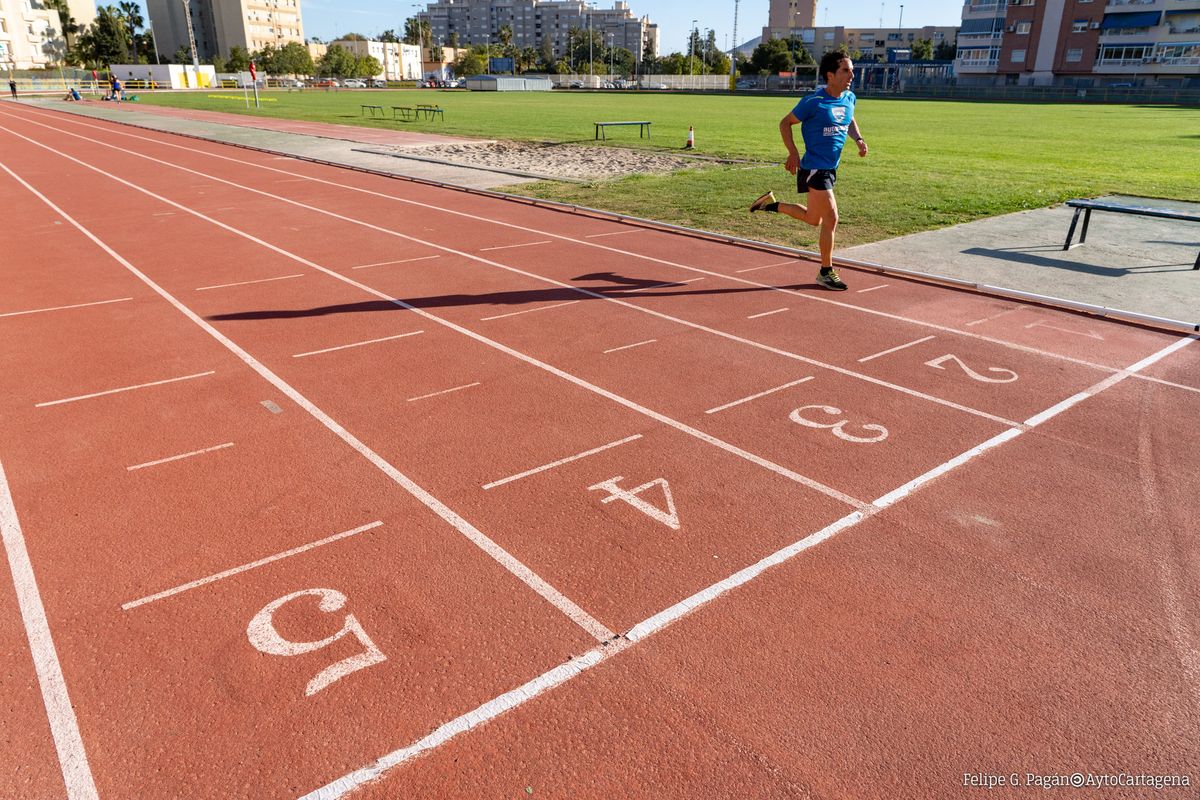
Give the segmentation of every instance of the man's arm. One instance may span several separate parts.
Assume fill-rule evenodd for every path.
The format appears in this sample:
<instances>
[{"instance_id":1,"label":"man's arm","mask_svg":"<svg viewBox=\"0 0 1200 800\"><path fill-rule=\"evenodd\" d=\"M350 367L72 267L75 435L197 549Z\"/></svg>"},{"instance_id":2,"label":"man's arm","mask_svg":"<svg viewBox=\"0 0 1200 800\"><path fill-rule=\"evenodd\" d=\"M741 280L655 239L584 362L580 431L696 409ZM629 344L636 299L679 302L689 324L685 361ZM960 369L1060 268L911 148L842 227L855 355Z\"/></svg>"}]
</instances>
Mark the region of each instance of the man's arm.
<instances>
[{"instance_id":1,"label":"man's arm","mask_svg":"<svg viewBox=\"0 0 1200 800\"><path fill-rule=\"evenodd\" d=\"M800 161L800 156L793 137L792 127L799 124L799 120L795 117L794 113L790 113L781 120L779 127L782 139L788 152L788 156L785 165L786 170L791 174L796 174Z\"/></svg>"},{"instance_id":2,"label":"man's arm","mask_svg":"<svg viewBox=\"0 0 1200 800\"><path fill-rule=\"evenodd\" d=\"M860 157L865 157L868 152L868 147L860 132L857 121L852 119L849 128L849 136L857 142Z\"/></svg>"}]
</instances>

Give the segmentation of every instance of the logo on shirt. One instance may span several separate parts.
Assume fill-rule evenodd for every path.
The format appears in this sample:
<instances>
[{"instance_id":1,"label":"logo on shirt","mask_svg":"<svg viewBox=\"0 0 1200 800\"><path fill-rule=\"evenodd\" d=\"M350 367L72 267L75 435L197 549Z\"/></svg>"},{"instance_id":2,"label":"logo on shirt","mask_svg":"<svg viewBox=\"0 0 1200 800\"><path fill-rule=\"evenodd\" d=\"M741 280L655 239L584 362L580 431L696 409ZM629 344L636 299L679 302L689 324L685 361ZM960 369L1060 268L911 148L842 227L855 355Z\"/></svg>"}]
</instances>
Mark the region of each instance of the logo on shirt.
<instances>
[{"instance_id":1,"label":"logo on shirt","mask_svg":"<svg viewBox=\"0 0 1200 800\"><path fill-rule=\"evenodd\" d=\"M843 107L835 107L830 109L832 119L839 124L845 122L846 118L846 109Z\"/></svg>"}]
</instances>

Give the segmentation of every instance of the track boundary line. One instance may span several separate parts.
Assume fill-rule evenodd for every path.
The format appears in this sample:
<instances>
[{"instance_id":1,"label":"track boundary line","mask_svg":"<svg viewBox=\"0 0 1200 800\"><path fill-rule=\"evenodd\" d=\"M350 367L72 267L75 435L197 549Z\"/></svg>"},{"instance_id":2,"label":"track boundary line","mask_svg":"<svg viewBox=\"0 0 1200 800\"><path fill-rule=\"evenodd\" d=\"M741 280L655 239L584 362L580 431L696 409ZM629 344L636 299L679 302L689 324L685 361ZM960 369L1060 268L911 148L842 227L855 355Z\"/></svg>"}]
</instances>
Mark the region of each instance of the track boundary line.
<instances>
[{"instance_id":1,"label":"track boundary line","mask_svg":"<svg viewBox=\"0 0 1200 800\"><path fill-rule=\"evenodd\" d=\"M691 613L752 580L772 568L779 566L910 496L928 482L957 468L978 456L1018 437L1047 419L1135 374L1141 369L1200 338L1193 335L1178 340L1134 365L1106 378L1087 392L1081 392L1072 404L1061 403L1030 419L1042 418L1028 428L1007 430L880 497L865 510L852 512L823 528L690 596L637 624L614 642L593 649L544 673L539 677L441 725L428 735L405 747L381 756L371 765L343 776L303 796L300 800L335 800L392 769L562 684L657 633Z\"/></svg>"},{"instance_id":2,"label":"track boundary line","mask_svg":"<svg viewBox=\"0 0 1200 800\"><path fill-rule=\"evenodd\" d=\"M409 493L553 606L599 641L607 641L615 634L511 554L357 438L302 394L143 273L93 233L10 169L5 163L0 162L0 167L18 181L32 194L60 215L107 254L133 274L157 294L235 355L252 370L275 387ZM188 210L184 206L165 201L177 208Z\"/></svg>"},{"instance_id":3,"label":"track boundary line","mask_svg":"<svg viewBox=\"0 0 1200 800\"><path fill-rule=\"evenodd\" d=\"M122 604L121 608L126 611L218 581L320 547L382 526L383 522L379 520L311 542L235 567L134 600Z\"/></svg>"},{"instance_id":4,"label":"track boundary line","mask_svg":"<svg viewBox=\"0 0 1200 800\"><path fill-rule=\"evenodd\" d=\"M236 446L233 442L227 442L222 444L213 446L206 448L159 459L152 461L126 467L127 471L131 472L163 464L181 460Z\"/></svg>"},{"instance_id":5,"label":"track boundary line","mask_svg":"<svg viewBox=\"0 0 1200 800\"><path fill-rule=\"evenodd\" d=\"M50 401L34 404L36 408L48 407L130 391L162 385L213 375L216 371L209 371L200 373L130 386L116 388L88 394Z\"/></svg>"},{"instance_id":6,"label":"track boundary line","mask_svg":"<svg viewBox=\"0 0 1200 800\"><path fill-rule=\"evenodd\" d=\"M534 475L547 470L588 457L593 455L642 438L642 434L635 434L628 437L596 447L580 453L546 464L485 484L480 488L487 490Z\"/></svg>"},{"instance_id":7,"label":"track boundary line","mask_svg":"<svg viewBox=\"0 0 1200 800\"><path fill-rule=\"evenodd\" d=\"M0 318L12 317L53 311L64 310L95 306L128 301L134 299L130 297L117 299L56 307L10 312L0 313Z\"/></svg>"},{"instance_id":8,"label":"track boundary line","mask_svg":"<svg viewBox=\"0 0 1200 800\"><path fill-rule=\"evenodd\" d=\"M98 800L98 795L75 713L70 698L16 510L3 466L0 462L0 528L21 616L69 800Z\"/></svg>"},{"instance_id":9,"label":"track boundary line","mask_svg":"<svg viewBox=\"0 0 1200 800\"><path fill-rule=\"evenodd\" d=\"M797 260L815 261L820 254L783 245L681 226L600 209L513 194L507 194L292 154L261 147L217 140L194 134L162 130L151 126L99 117L86 117L116 126L123 126L167 136L174 136L276 156L281 160L294 160L481 196L558 212L630 225L635 229L678 234L705 241L741 246L747 249L791 257ZM1075 301L864 261L835 257L838 265L870 270L882 274L907 278L928 285L948 285L981 295L1088 314L1102 319L1109 318L1142 326L1168 327L1176 334L1179 328L1200 333L1200 323L1172 319ZM1054 358L1064 359L1112 372L1117 369L1080 360L1060 354L914 319L897 318L918 325L927 326ZM214 153L204 155L295 176L296 180L312 181L382 196L401 202L416 202L343 184ZM62 116L72 123L196 153L200 152L176 144L81 121L82 114L38 108L40 112ZM844 303L853 310L889 316L884 312ZM821 302L839 303L828 298L808 297ZM545 235L558 236L552 233L526 229ZM487 220L493 224L508 225L498 220ZM452 213L450 209L428 206Z\"/></svg>"},{"instance_id":10,"label":"track boundary line","mask_svg":"<svg viewBox=\"0 0 1200 800\"><path fill-rule=\"evenodd\" d=\"M711 334L732 341L836 372L854 378L1012 427L1018 427L1020 423L948 400L882 380L850 369L826 363L717 329L637 305L619 298L562 282L509 265L502 264L468 252L456 250L449 246L432 243L392 229L380 226L251 187L140 153L128 153L134 156L178 170L200 176L212 181L230 186L347 222L459 256L597 299L605 300L639 312ZM403 304L404 308L416 311L430 319L452 327L461 332L497 347L505 347L480 335L437 317L428 314L417 307L361 284L345 275L321 266L202 214L89 164L22 135L9 130L11 134L102 174L193 215L234 232L291 258L391 302ZM809 296L747 281L746 283L763 288L782 291L801 297ZM59 130L37 122L33 123L75 138L87 139L77 134ZM703 272L707 275L719 277L729 277L691 267L680 267L693 271ZM1084 362L1087 366L1096 367L1108 372L1114 370ZM553 234L543 234L570 241L578 241ZM619 253L625 252L596 245L597 247ZM110 144L99 143L100 146L112 148ZM673 263L651 258L667 265Z\"/></svg>"},{"instance_id":11,"label":"track boundary line","mask_svg":"<svg viewBox=\"0 0 1200 800\"><path fill-rule=\"evenodd\" d=\"M610 400L659 422L757 465L774 473L826 495L855 508L864 508L865 503L840 491L702 431L593 384L579 377L455 323L432 314L425 310L373 288L255 236L153 192L95 166L10 130L0 127L11 134L118 182L157 200L259 245L264 248L295 261L402 308L413 312L426 319L462 334L480 343ZM160 287L122 258L119 260L181 310L185 311L185 307ZM230 349L238 347L189 309L185 312L224 342L228 340ZM0 162L0 166L15 176L32 192L57 211L64 213L47 198L6 167ZM114 257L120 257L93 234L78 223L73 223ZM494 262L437 244L438 249L491 264ZM238 348L234 352L241 354L245 362L258 364L249 354ZM415 241L419 241L407 236L383 229L378 230ZM323 213L353 222L350 218L324 211ZM266 367L259 364L266 375ZM1009 425L1017 424L1005 421ZM365 449L365 444L358 442ZM227 183L221 179L213 179Z\"/></svg>"}]
</instances>

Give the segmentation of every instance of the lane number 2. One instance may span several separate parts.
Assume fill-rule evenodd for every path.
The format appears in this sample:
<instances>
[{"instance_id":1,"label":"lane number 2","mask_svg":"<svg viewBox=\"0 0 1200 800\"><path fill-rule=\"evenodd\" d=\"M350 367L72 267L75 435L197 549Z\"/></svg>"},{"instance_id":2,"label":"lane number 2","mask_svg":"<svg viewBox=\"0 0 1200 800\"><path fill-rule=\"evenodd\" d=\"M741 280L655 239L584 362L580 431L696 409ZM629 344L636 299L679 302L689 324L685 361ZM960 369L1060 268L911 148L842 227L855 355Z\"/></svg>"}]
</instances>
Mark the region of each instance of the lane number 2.
<instances>
[{"instance_id":1,"label":"lane number 2","mask_svg":"<svg viewBox=\"0 0 1200 800\"><path fill-rule=\"evenodd\" d=\"M882 425L870 423L860 425L861 431L874 432L875 436L857 436L846 432L845 428L849 420L841 419L833 423L818 422L807 418L802 412L815 409L831 416L840 415L844 412L832 406L814 405L799 408L791 412L789 416L792 421L806 427L821 429L829 429L836 437L852 443L875 443L885 440L889 434L888 430Z\"/></svg>"},{"instance_id":2,"label":"lane number 2","mask_svg":"<svg viewBox=\"0 0 1200 800\"><path fill-rule=\"evenodd\" d=\"M976 381L990 383L1009 383L1018 380L1018 375L1011 370L995 367L987 367L988 372L1003 374L1007 374L1008 377L999 378L995 377L988 377L974 371L955 355L947 354L926 362L926 365L936 369L945 370L946 368L941 365L950 360L959 366L967 375Z\"/></svg>"},{"instance_id":3,"label":"lane number 2","mask_svg":"<svg viewBox=\"0 0 1200 800\"><path fill-rule=\"evenodd\" d=\"M314 642L292 642L281 637L273 625L273 615L284 605L299 598L308 596L321 598L318 606L323 613L337 612L347 604L347 597L336 590L319 588L298 591L275 600L258 612L250 622L246 632L253 647L269 655L292 656L307 654L326 647L349 635L354 636L366 651L341 660L327 667L310 680L306 688L306 696L311 696L348 674L384 661L386 657L372 641L353 614L347 614L340 630L328 638Z\"/></svg>"},{"instance_id":4,"label":"lane number 2","mask_svg":"<svg viewBox=\"0 0 1200 800\"><path fill-rule=\"evenodd\" d=\"M625 502L644 514L674 530L680 530L680 522L671 490L667 479L659 478L631 489L623 489L617 484L625 478L618 476L588 487L589 491L603 490L610 494L600 501L605 504L618 500ZM660 485L665 496L666 508L662 509L643 499L640 494Z\"/></svg>"}]
</instances>

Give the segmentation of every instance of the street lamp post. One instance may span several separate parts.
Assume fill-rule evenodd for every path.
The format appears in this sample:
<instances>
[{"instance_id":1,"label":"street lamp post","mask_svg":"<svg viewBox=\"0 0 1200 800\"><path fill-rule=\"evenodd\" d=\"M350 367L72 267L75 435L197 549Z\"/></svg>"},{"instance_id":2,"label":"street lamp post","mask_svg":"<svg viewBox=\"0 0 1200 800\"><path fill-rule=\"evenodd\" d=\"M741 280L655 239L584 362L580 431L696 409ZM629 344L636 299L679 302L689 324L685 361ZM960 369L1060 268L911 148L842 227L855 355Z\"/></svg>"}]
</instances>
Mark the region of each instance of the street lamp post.
<instances>
[{"instance_id":1,"label":"street lamp post","mask_svg":"<svg viewBox=\"0 0 1200 800\"><path fill-rule=\"evenodd\" d=\"M592 27L592 8L588 5L588 25L589 47L589 77L594 77L593 62L594 58L593 49L593 43L594 37ZM589 88L592 88L589 81Z\"/></svg>"},{"instance_id":2,"label":"street lamp post","mask_svg":"<svg viewBox=\"0 0 1200 800\"><path fill-rule=\"evenodd\" d=\"M697 36L696 25L698 20L691 20L691 27L689 35L689 71L691 88L695 89L695 85L694 77L695 73L694 66L694 56L693 52L695 48L695 40Z\"/></svg>"}]
</instances>

